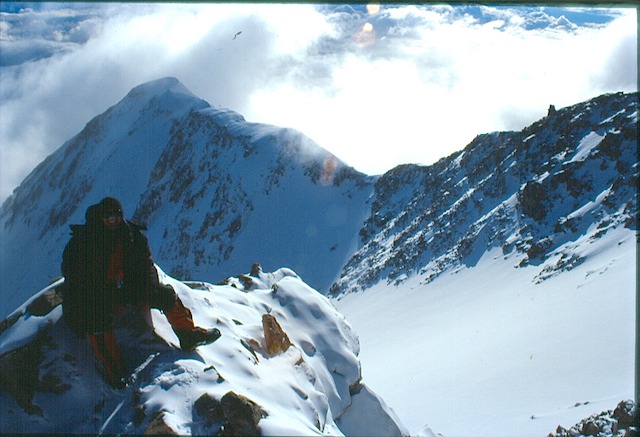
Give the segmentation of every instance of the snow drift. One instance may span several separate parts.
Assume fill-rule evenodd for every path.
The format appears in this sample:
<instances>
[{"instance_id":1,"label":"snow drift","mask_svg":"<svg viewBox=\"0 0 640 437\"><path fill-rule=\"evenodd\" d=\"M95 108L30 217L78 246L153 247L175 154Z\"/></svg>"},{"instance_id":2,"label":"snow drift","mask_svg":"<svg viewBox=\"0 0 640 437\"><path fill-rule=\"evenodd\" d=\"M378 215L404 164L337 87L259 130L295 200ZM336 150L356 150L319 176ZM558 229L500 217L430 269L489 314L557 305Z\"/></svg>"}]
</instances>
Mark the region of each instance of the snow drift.
<instances>
[{"instance_id":1,"label":"snow drift","mask_svg":"<svg viewBox=\"0 0 640 437\"><path fill-rule=\"evenodd\" d=\"M259 412L257 426L261 435L407 435L393 413L361 380L358 337L328 299L308 286L290 269L281 269L268 274L255 267L252 274L229 278L223 286L192 282L185 284L160 272L162 282L172 285L186 306L192 309L196 325L219 328L223 336L216 342L187 353L171 347L178 340L160 311L151 310L154 332L140 328L140 320L126 319L116 332L131 370L154 351L160 351L138 375L137 381L125 389L118 391L105 385L87 342L75 338L61 318L61 308L57 307L48 315L36 316L28 311L30 301L17 310L0 335L0 359L3 375L1 432L53 433L141 433L147 431L174 432L180 434L212 434L234 425L227 416L208 415L206 406L232 396L256 407ZM266 314L274 318L290 341L290 346L270 353L262 321ZM21 385L7 387L15 379L21 379ZM111 418L113 412L123 399L123 407Z\"/></svg>"}]
</instances>

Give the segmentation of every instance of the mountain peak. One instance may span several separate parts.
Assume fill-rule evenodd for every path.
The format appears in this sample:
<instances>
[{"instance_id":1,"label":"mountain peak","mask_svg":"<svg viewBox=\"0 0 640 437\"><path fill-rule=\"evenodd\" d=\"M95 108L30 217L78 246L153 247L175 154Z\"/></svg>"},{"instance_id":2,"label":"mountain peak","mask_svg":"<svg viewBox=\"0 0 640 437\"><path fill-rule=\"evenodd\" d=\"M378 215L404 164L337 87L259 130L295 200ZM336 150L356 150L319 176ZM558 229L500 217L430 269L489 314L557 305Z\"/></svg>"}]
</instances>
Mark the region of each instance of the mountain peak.
<instances>
[{"instance_id":1,"label":"mountain peak","mask_svg":"<svg viewBox=\"0 0 640 437\"><path fill-rule=\"evenodd\" d=\"M135 113L147 111L152 105L156 110L173 112L176 115L191 111L192 109L199 110L211 107L209 103L195 95L188 89L175 77L165 77L141 84L133 88L114 108L117 108L123 112Z\"/></svg>"},{"instance_id":2,"label":"mountain peak","mask_svg":"<svg viewBox=\"0 0 640 437\"><path fill-rule=\"evenodd\" d=\"M136 86L119 102L87 123L84 129L68 141L37 168L0 209L0 239L9 248L15 238L25 248L24 259L37 259L36 252L52 254L44 269L8 267L16 260L0 253L0 272L16 272L5 285L30 290L59 273L59 257L68 238L68 224L83 223L86 208L107 195L119 198L128 217L146 224L155 259L166 266L168 273L181 277L218 278L240 270L246 262L244 249L258 247L251 256L268 261L267 268L277 268L284 265L298 270L314 288L326 290L350 253L351 241L356 239L371 188L370 182L298 131L245 121L241 115L223 108L215 108L193 94L177 78L167 77ZM19 304L20 297L0 300L0 314L5 315ZM296 227L281 228L278 218L284 213Z\"/></svg>"},{"instance_id":3,"label":"mountain peak","mask_svg":"<svg viewBox=\"0 0 640 437\"><path fill-rule=\"evenodd\" d=\"M141 84L135 87L128 93L127 97L154 96L158 96L169 92L177 94L185 94L197 98L194 94L190 91L175 77L165 77Z\"/></svg>"}]
</instances>

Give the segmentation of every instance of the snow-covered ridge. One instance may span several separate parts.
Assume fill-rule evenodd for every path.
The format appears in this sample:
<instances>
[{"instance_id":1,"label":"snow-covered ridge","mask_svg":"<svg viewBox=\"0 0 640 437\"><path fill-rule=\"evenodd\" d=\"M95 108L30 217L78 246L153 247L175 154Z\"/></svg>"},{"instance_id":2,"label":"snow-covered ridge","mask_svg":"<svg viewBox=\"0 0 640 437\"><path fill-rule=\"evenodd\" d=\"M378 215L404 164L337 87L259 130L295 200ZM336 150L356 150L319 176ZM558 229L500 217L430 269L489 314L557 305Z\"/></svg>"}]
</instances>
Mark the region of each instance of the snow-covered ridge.
<instances>
[{"instance_id":1,"label":"snow-covered ridge","mask_svg":"<svg viewBox=\"0 0 640 437\"><path fill-rule=\"evenodd\" d=\"M96 364L86 344L75 337L60 318L60 307L51 315L40 317L26 314L0 335L0 343L6 344L5 339L22 335L26 337L19 349L4 347L0 360L4 380L16 378L22 372L22 385L1 391L2 418L0 432L63 433L141 433L153 426L181 434L213 434L221 428L235 426L226 418L209 416L202 404L219 402L229 392L254 402L264 412L257 424L260 435L407 435L406 431L380 398L364 385L357 356L359 349L357 336L327 298L308 286L290 269L281 269L269 274L254 267L252 274L227 279L225 286L203 283L183 283L161 273L162 281L174 287L187 307L192 308L195 324L221 329L222 337L214 343L188 354L151 339L149 333L135 334L133 320L125 320L128 330L121 326L116 332L120 339L126 339L122 347L131 369L155 348L160 352L142 372L133 387L121 391L108 388L96 370ZM263 320L266 315L273 316L292 344L284 349L270 352ZM177 344L177 339L162 314L153 309L152 315L155 332L169 344ZM115 417L108 420L115 407L123 398L127 401ZM21 359L28 369L11 366ZM354 410L374 412L364 417ZM27 325L41 329L37 332L25 329Z\"/></svg>"},{"instance_id":2,"label":"snow-covered ridge","mask_svg":"<svg viewBox=\"0 0 640 437\"><path fill-rule=\"evenodd\" d=\"M565 255L567 262L561 262L551 271L540 271L540 280L582 261L578 259L568 260L572 255L565 245L577 239L593 226L600 230L595 238L620 225L636 230L637 201L635 196L638 182L637 131L638 94L618 94L597 97L587 102L558 110L520 132L505 132L480 135L464 149L430 166L399 166L377 179L370 214L360 232L362 246L346 265L332 289L334 294L366 289L380 281L399 284L416 273L428 283L446 270L475 265L481 256L491 248L500 247L506 257L513 253L523 265L538 265L557 254Z\"/></svg>"}]
</instances>

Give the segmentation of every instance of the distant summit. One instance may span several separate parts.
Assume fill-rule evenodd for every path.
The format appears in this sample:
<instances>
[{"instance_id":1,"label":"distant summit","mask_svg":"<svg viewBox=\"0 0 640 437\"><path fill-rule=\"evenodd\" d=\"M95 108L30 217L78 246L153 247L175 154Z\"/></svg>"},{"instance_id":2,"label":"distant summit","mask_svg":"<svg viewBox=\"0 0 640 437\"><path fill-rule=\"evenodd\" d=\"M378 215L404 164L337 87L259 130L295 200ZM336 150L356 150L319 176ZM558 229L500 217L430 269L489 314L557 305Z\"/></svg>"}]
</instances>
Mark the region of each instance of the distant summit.
<instances>
[{"instance_id":1,"label":"distant summit","mask_svg":"<svg viewBox=\"0 0 640 437\"><path fill-rule=\"evenodd\" d=\"M161 95L167 92L171 92L179 94L186 94L192 97L197 97L192 93L175 77L165 77L159 79L144 83L133 88L127 95L127 97L133 97L141 95L147 95L152 96L157 95Z\"/></svg>"},{"instance_id":2,"label":"distant summit","mask_svg":"<svg viewBox=\"0 0 640 437\"><path fill-rule=\"evenodd\" d=\"M181 83L177 78L171 77L167 77L156 80L139 85L132 89L117 106L124 104L132 105L132 110L136 105L147 104L154 101L164 101L164 106L174 105L176 109L181 106L191 106L200 109L210 107L210 104L196 96Z\"/></svg>"}]
</instances>

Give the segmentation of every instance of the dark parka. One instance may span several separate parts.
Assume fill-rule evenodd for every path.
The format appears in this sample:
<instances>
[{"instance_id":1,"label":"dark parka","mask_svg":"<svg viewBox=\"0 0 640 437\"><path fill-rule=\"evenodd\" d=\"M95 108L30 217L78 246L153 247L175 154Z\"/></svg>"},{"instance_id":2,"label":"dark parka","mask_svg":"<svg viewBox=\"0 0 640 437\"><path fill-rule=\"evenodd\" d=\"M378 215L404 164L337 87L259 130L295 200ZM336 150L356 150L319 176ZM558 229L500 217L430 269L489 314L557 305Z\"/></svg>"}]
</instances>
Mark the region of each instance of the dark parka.
<instances>
[{"instance_id":1,"label":"dark parka","mask_svg":"<svg viewBox=\"0 0 640 437\"><path fill-rule=\"evenodd\" d=\"M99 205L92 205L87 211L85 225L71 225L72 236L64 251L61 269L65 280L64 287L63 310L65 319L71 328L79 334L104 332L112 328L112 319L115 309L121 305L150 302L150 295L159 283L158 275L152 259L147 239L141 232L144 227L123 220L116 231L108 231L103 224ZM111 255L121 241L123 248L123 260L122 265L124 276L120 289L114 282L107 281L107 277Z\"/></svg>"}]
</instances>

